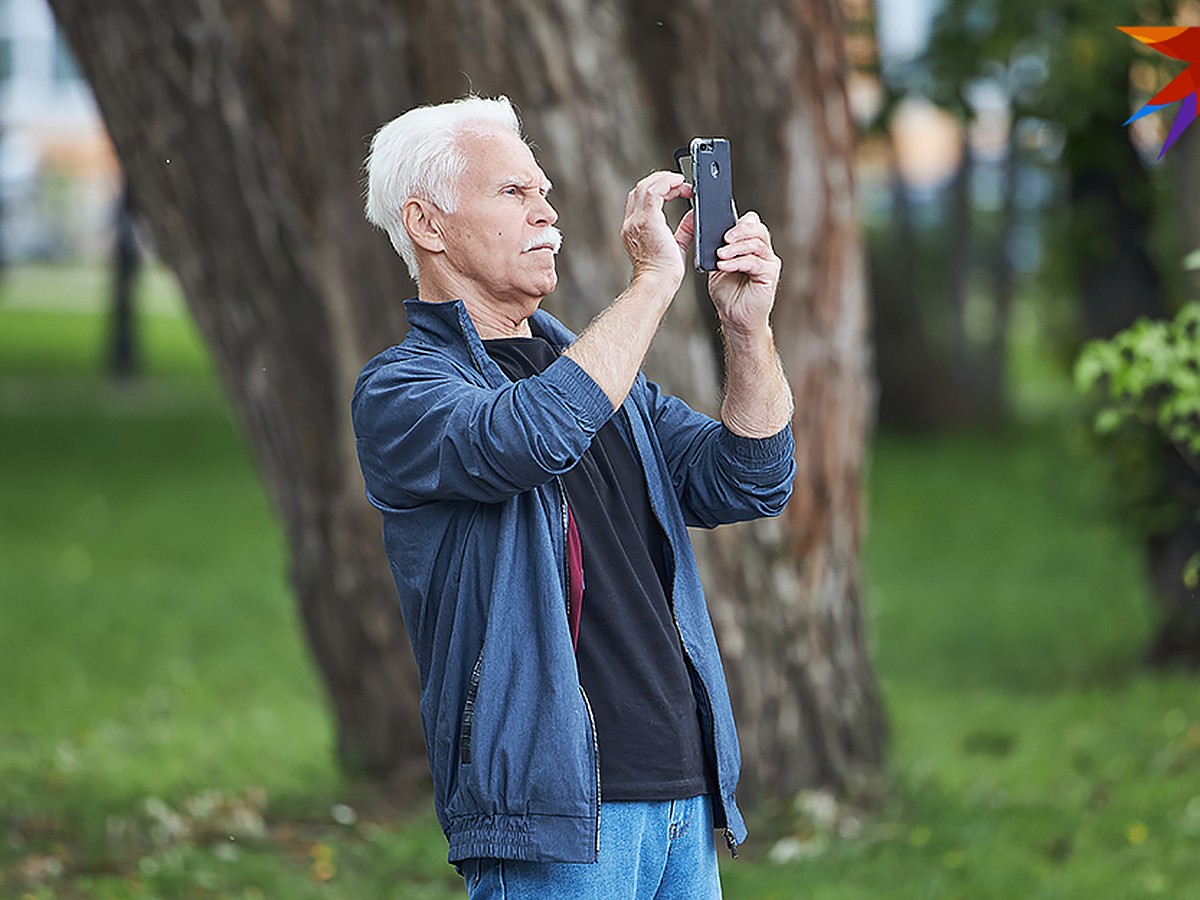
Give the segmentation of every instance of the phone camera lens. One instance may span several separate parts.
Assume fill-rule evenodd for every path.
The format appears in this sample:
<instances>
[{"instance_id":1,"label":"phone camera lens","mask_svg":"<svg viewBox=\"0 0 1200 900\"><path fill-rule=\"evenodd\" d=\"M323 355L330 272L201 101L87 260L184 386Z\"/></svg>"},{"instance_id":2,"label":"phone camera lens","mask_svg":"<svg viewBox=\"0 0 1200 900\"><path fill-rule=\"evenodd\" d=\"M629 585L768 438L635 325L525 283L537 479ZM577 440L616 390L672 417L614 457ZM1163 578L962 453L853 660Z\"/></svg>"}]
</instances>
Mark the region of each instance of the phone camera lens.
<instances>
[{"instance_id":1,"label":"phone camera lens","mask_svg":"<svg viewBox=\"0 0 1200 900\"><path fill-rule=\"evenodd\" d=\"M717 161L711 161L710 170L711 174L713 178L717 178L720 171L720 167Z\"/></svg>"}]
</instances>

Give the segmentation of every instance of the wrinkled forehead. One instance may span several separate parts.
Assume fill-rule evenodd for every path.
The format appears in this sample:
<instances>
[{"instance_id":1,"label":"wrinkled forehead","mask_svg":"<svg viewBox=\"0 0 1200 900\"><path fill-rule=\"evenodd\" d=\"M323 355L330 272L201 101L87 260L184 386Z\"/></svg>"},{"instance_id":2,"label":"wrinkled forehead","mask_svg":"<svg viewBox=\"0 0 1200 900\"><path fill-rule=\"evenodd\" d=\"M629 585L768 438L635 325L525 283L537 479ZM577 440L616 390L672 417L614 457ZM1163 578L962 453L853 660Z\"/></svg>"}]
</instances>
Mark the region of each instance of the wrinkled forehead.
<instances>
[{"instance_id":1,"label":"wrinkled forehead","mask_svg":"<svg viewBox=\"0 0 1200 900\"><path fill-rule=\"evenodd\" d=\"M486 183L515 180L535 186L549 186L549 181L537 162L531 148L509 129L488 123L466 126L458 135L456 143L466 162L463 179Z\"/></svg>"}]
</instances>

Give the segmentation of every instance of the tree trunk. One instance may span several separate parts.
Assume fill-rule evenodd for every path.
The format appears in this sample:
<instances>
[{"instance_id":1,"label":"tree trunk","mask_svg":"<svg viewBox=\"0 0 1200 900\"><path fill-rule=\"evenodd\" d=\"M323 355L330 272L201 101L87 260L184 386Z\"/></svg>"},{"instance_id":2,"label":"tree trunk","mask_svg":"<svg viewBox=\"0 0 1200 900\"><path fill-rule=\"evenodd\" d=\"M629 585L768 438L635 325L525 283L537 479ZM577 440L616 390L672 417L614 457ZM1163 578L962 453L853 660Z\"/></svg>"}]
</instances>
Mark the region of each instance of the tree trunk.
<instances>
[{"instance_id":1,"label":"tree trunk","mask_svg":"<svg viewBox=\"0 0 1200 900\"><path fill-rule=\"evenodd\" d=\"M1128 58L1118 55L1101 68L1096 87L1103 87L1112 103L1096 102L1069 119L1064 157L1069 179L1068 199L1070 220L1065 244L1079 285L1084 339L1107 338L1132 324L1138 316L1161 317L1166 311L1163 280L1149 252L1154 204L1151 180L1136 153L1128 129L1114 128L1109 113L1128 104Z\"/></svg>"},{"instance_id":2,"label":"tree trunk","mask_svg":"<svg viewBox=\"0 0 1200 900\"><path fill-rule=\"evenodd\" d=\"M865 299L853 187L854 136L845 91L840 19L836 3L753 3L733 9L714 0L645 3L628 1L577 6L520 2L492 15L469 2L442 6L415 52L415 66L430 98L453 97L467 81L482 93L507 92L520 99L524 122L556 187L554 198L567 239L559 288L546 305L578 330L624 286L629 269L618 235L625 193L648 170L671 166L672 151L697 135L726 135L732 142L739 209L758 209L770 226L787 270L774 317L776 338L799 400L797 489L785 520L692 534L727 665L745 761L743 792L748 796L785 795L805 786L824 785L846 793L872 782L882 755L882 712L863 640L859 575L861 469L869 405ZM719 411L721 359L710 300L685 288L670 310L646 363L647 374L710 415Z\"/></svg>"},{"instance_id":3,"label":"tree trunk","mask_svg":"<svg viewBox=\"0 0 1200 900\"><path fill-rule=\"evenodd\" d=\"M382 550L378 514L365 503L347 406L354 378L366 357L402 336L399 300L406 292L402 271L362 219L358 178L367 135L407 97L405 73L398 65L399 22L375 4L337 0L248 4L210 0L136 0L115 4L55 0L55 12L91 85L158 249L178 276L284 528L291 553L291 577L312 652L328 688L337 723L339 757L350 770L385 774L406 761L423 759L415 691L416 677Z\"/></svg>"},{"instance_id":4,"label":"tree trunk","mask_svg":"<svg viewBox=\"0 0 1200 900\"><path fill-rule=\"evenodd\" d=\"M958 375L956 393L963 390L963 374L967 371L973 354L967 327L967 309L971 287L973 240L973 184L975 169L975 158L970 133L971 121L961 121L959 162L947 192L947 215L946 256L944 264L949 275L946 290L948 332L945 336L947 353L952 368Z\"/></svg>"},{"instance_id":5,"label":"tree trunk","mask_svg":"<svg viewBox=\"0 0 1200 900\"><path fill-rule=\"evenodd\" d=\"M1181 244L1185 254L1200 249L1200 129L1188 127L1165 157L1177 186L1174 194L1176 206L1175 213L1180 223ZM1200 295L1195 288L1197 279L1194 275L1189 281L1187 299L1195 301ZM1175 111L1173 107L1170 112L1163 112L1158 115L1171 115Z\"/></svg>"},{"instance_id":6,"label":"tree trunk","mask_svg":"<svg viewBox=\"0 0 1200 900\"><path fill-rule=\"evenodd\" d=\"M981 361L985 390L994 400L996 410L1003 415L1007 407L1008 343L1017 278L1014 251L1018 214L1016 201L1020 187L1022 155L1021 140L1022 120L1014 102L1010 101L1011 115L1005 155L1002 186L1002 206L996 243L992 259L992 291L994 315L994 324L986 350Z\"/></svg>"},{"instance_id":7,"label":"tree trunk","mask_svg":"<svg viewBox=\"0 0 1200 900\"><path fill-rule=\"evenodd\" d=\"M1148 661L1156 665L1183 665L1200 670L1200 589L1187 586L1182 575L1193 554L1200 553L1200 522L1193 520L1184 522L1170 532L1150 535L1145 548L1150 581L1159 609L1160 622L1147 654ZM1167 153L1165 159L1176 187L1173 193L1181 247L1185 255L1200 248L1200 128L1189 127ZM1200 460L1182 456L1178 448L1167 445L1159 448L1174 494L1185 509L1200 510ZM1200 278L1194 270L1186 274L1184 302L1200 300ZM1158 115L1175 115L1173 109Z\"/></svg>"},{"instance_id":8,"label":"tree trunk","mask_svg":"<svg viewBox=\"0 0 1200 900\"><path fill-rule=\"evenodd\" d=\"M907 185L900 169L893 136L886 132L888 163L888 183L891 202L888 227L879 233L867 252L872 311L872 328L878 391L878 418L880 427L912 430L930 430L944 424L948 405L946 367L928 332L929 305L923 302L918 276L921 249Z\"/></svg>"},{"instance_id":9,"label":"tree trunk","mask_svg":"<svg viewBox=\"0 0 1200 900\"><path fill-rule=\"evenodd\" d=\"M799 476L786 518L695 535L739 717L749 793L780 795L808 784L854 789L870 781L880 763L883 717L863 641L859 573L861 471L869 403L864 292L853 193L853 144L836 3L765 2L735 13L713 0L674 4L516 0L502 6L472 2L277 0L252 13L228 0L139 1L98 12L79 0L55 0L147 211L211 346L289 536L296 587L316 659L331 689L344 759L375 771L414 758L422 765L410 652L400 647L393 588L379 550L378 517L363 501L346 413L349 387L361 363L382 344L398 341L402 265L382 235L370 235L362 221L358 177L366 139L380 123L416 103L449 99L468 91L512 96L549 176L565 236L558 289L545 306L578 331L612 300L629 278L619 233L626 192L648 170L671 165L670 149L705 131L732 137L739 205L761 210L785 262L785 281L775 313L776 338L797 395ZM714 354L713 313L683 290L668 315L647 364L648 375L710 414L719 410L720 358Z\"/></svg>"},{"instance_id":10,"label":"tree trunk","mask_svg":"<svg viewBox=\"0 0 1200 900\"><path fill-rule=\"evenodd\" d=\"M141 261L141 256L135 234L135 209L130 187L126 179L115 209L116 231L113 252L113 270L112 315L109 360L109 371L112 376L124 380L132 379L140 371L140 358L134 307L134 288Z\"/></svg>"},{"instance_id":11,"label":"tree trunk","mask_svg":"<svg viewBox=\"0 0 1200 900\"><path fill-rule=\"evenodd\" d=\"M1135 152L1129 129L1116 130L1104 124L1105 107L1098 104L1067 133L1066 156L1070 172L1070 201L1073 220L1070 244L1078 249L1075 259L1083 301L1085 338L1107 338L1133 324L1138 317L1163 318L1169 309L1172 290L1174 261L1161 271L1151 252L1156 205L1152 179ZM1150 583L1160 610L1156 633L1146 654L1149 663L1200 665L1200 592L1183 584L1183 566L1200 545L1200 528L1187 520L1169 532L1147 535L1144 546ZM1194 173L1188 163L1196 158L1196 136L1190 128L1166 155L1179 180L1177 193L1180 247L1186 250L1198 224ZM1151 450L1159 459L1171 492L1181 498L1196 497L1197 473L1165 439ZM1113 102L1106 107L1123 109L1129 98L1128 58L1116 56L1104 70L1103 81ZM1158 114L1173 118L1177 107Z\"/></svg>"},{"instance_id":12,"label":"tree trunk","mask_svg":"<svg viewBox=\"0 0 1200 900\"><path fill-rule=\"evenodd\" d=\"M745 762L744 790L749 798L788 797L801 787L826 786L846 795L873 790L886 734L881 706L864 639L859 558L862 529L862 462L871 413L865 270L858 226L854 166L856 136L847 98L842 11L836 0L759 0L731 5L709 0L630 3L635 56L642 66L658 129L660 159L694 135L726 135L731 140L738 211L757 210L770 227L785 268L773 319L776 340L796 398L797 474L794 493L782 520L728 527L694 537L728 670ZM693 400L698 367L716 366L697 351L692 366L679 369L669 385Z\"/></svg>"}]
</instances>

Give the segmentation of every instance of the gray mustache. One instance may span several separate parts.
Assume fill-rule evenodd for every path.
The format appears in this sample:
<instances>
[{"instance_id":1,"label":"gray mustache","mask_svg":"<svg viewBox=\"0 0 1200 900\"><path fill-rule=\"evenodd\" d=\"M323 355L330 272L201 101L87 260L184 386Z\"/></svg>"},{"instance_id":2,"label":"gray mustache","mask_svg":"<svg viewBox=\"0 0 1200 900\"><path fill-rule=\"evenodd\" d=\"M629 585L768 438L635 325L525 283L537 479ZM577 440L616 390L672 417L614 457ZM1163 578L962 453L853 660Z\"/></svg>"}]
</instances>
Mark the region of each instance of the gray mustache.
<instances>
[{"instance_id":1,"label":"gray mustache","mask_svg":"<svg viewBox=\"0 0 1200 900\"><path fill-rule=\"evenodd\" d=\"M561 231L553 226L548 226L540 230L528 239L523 248L524 253L539 245L550 245L553 252L557 254L560 250L563 238Z\"/></svg>"}]
</instances>

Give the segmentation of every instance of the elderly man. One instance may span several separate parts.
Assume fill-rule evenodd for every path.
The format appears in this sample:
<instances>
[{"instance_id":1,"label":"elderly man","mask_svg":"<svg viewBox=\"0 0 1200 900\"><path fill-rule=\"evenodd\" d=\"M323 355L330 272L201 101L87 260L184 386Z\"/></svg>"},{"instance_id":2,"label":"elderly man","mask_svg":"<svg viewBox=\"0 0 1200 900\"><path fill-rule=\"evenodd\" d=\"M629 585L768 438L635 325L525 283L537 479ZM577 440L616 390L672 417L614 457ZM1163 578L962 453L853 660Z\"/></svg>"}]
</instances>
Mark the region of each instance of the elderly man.
<instances>
[{"instance_id":1,"label":"elderly man","mask_svg":"<svg viewBox=\"0 0 1200 900\"><path fill-rule=\"evenodd\" d=\"M556 286L557 216L547 197L551 185L524 140L509 100L472 98L410 110L376 132L367 163L367 217L386 232L418 283L419 298L405 301L409 332L403 342L369 361L357 382L352 405L358 452L370 501L382 512L384 539L420 674L422 720L440 822L471 897L699 898L720 896L714 829L721 829L732 852L746 833L735 799L740 757L727 688L687 529L776 515L786 506L794 473L790 393L768 325L780 271L767 228L751 212L726 234L709 287L726 343L728 382L719 422L694 411L638 372L648 347L683 278L694 225L689 211L673 233L663 213L665 201L692 196L682 175L652 172L627 195L622 236L633 265L629 286L578 337L538 306Z\"/></svg>"}]
</instances>

